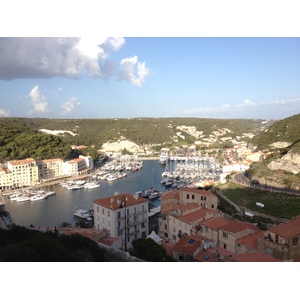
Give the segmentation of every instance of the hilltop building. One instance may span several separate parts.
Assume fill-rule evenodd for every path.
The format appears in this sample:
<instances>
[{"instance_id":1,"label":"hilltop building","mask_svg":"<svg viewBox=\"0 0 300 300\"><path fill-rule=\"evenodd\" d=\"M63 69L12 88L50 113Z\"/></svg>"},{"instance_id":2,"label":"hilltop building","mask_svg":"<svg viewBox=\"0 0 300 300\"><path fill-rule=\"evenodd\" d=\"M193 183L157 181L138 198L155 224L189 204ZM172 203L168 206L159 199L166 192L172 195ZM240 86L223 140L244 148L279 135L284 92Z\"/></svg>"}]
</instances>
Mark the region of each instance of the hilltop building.
<instances>
[{"instance_id":1,"label":"hilltop building","mask_svg":"<svg viewBox=\"0 0 300 300\"><path fill-rule=\"evenodd\" d=\"M131 194L119 194L114 196L93 200L94 218L94 223L95 229L99 229L106 230L111 237L121 237L123 241L123 249L126 250L132 246L132 241L139 238L146 238L148 235L148 199L135 196Z\"/></svg>"}]
</instances>

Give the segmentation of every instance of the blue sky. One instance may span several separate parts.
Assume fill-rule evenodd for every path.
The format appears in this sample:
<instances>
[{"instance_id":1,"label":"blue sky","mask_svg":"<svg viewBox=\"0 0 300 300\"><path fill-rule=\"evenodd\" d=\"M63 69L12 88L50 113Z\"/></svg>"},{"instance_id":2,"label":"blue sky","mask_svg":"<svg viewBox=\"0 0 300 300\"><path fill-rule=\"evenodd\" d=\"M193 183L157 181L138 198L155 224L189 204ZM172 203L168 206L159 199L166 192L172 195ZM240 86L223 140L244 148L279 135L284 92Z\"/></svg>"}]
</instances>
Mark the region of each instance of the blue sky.
<instances>
[{"instance_id":1,"label":"blue sky","mask_svg":"<svg viewBox=\"0 0 300 300\"><path fill-rule=\"evenodd\" d=\"M300 38L225 38L185 37L155 38L151 37L139 38L63 38L0 38L0 50L2 54L0 58L0 116L66 118L120 118L143 117L189 117L212 118L245 118L280 119L300 113Z\"/></svg>"},{"instance_id":2,"label":"blue sky","mask_svg":"<svg viewBox=\"0 0 300 300\"><path fill-rule=\"evenodd\" d=\"M22 1L13 0L8 3L0 21L0 116L63 118L113 118L160 117L239 118L281 119L300 113L300 46L298 14L291 1L287 0L284 5L272 0L272 14L268 3L254 0L241 5L239 1L212 1L199 7L198 1L188 1L184 7L180 1L172 1L172 6L157 1L143 2L142 8L139 1L115 2L95 8L92 0L84 7L75 2L70 5L54 0L42 10L34 10L38 2L34 0ZM161 3L158 11L156 3Z\"/></svg>"}]
</instances>

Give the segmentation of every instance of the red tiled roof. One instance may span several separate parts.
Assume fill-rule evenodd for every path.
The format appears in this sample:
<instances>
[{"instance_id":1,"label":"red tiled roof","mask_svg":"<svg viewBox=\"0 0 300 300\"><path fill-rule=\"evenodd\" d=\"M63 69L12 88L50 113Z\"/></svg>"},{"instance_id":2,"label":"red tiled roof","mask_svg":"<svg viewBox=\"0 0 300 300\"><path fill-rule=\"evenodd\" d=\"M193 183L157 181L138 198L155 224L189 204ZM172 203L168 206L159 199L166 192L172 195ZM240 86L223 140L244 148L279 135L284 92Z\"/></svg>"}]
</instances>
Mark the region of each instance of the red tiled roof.
<instances>
[{"instance_id":1,"label":"red tiled roof","mask_svg":"<svg viewBox=\"0 0 300 300\"><path fill-rule=\"evenodd\" d=\"M204 238L203 236L199 235L188 235L190 236L183 237L174 245L173 250L177 252L180 252L192 255L193 254L194 254L197 249L201 246L201 242Z\"/></svg>"},{"instance_id":2,"label":"red tiled roof","mask_svg":"<svg viewBox=\"0 0 300 300\"><path fill-rule=\"evenodd\" d=\"M264 236L264 232L262 231L258 231L260 232L257 232L236 240L236 242L241 244L252 249L257 249L257 244L258 238L263 238Z\"/></svg>"},{"instance_id":3,"label":"red tiled roof","mask_svg":"<svg viewBox=\"0 0 300 300\"><path fill-rule=\"evenodd\" d=\"M169 190L171 191L164 192L162 196L161 197L161 201L172 199L175 199L180 200L180 194L179 190Z\"/></svg>"},{"instance_id":4,"label":"red tiled roof","mask_svg":"<svg viewBox=\"0 0 300 300\"><path fill-rule=\"evenodd\" d=\"M172 250L176 243L177 242L172 242L174 243L163 243L162 245L165 250L166 250L167 254L167 255L172 256Z\"/></svg>"},{"instance_id":5,"label":"red tiled roof","mask_svg":"<svg viewBox=\"0 0 300 300\"><path fill-rule=\"evenodd\" d=\"M28 159L18 160L12 160L7 162L10 163L12 165L19 165L31 163L36 161L32 158L26 158Z\"/></svg>"},{"instance_id":6,"label":"red tiled roof","mask_svg":"<svg viewBox=\"0 0 300 300\"><path fill-rule=\"evenodd\" d=\"M220 227L223 230L225 230L232 233L236 233L244 230L248 228L249 229L251 229L255 231L259 231L261 230L257 227L249 223L240 221L239 220L235 220L227 224Z\"/></svg>"},{"instance_id":7,"label":"red tiled roof","mask_svg":"<svg viewBox=\"0 0 300 300\"><path fill-rule=\"evenodd\" d=\"M277 259L270 255L263 253L248 253L244 254L239 254L235 256L236 261L241 262L281 262L281 260Z\"/></svg>"},{"instance_id":8,"label":"red tiled roof","mask_svg":"<svg viewBox=\"0 0 300 300\"><path fill-rule=\"evenodd\" d=\"M178 217L178 219L182 220L186 222L193 222L197 221L200 222L200 220L204 219L207 215L209 213L216 215L218 214L218 212L208 209L204 207L199 207L199 209L195 211Z\"/></svg>"},{"instance_id":9,"label":"red tiled roof","mask_svg":"<svg viewBox=\"0 0 300 300\"><path fill-rule=\"evenodd\" d=\"M183 213L199 208L199 204L195 203L181 204L173 203L162 207L162 211L165 213L172 211L177 211L179 208L182 213Z\"/></svg>"},{"instance_id":10,"label":"red tiled roof","mask_svg":"<svg viewBox=\"0 0 300 300\"><path fill-rule=\"evenodd\" d=\"M212 217L212 218L198 222L200 223L200 225L208 227L214 230L218 230L220 227L228 224L232 222L232 220L230 220L220 217Z\"/></svg>"},{"instance_id":11,"label":"red tiled roof","mask_svg":"<svg viewBox=\"0 0 300 300\"><path fill-rule=\"evenodd\" d=\"M269 229L269 231L274 233L285 238L289 238L300 235L300 216L298 216L284 223L278 225Z\"/></svg>"},{"instance_id":12,"label":"red tiled roof","mask_svg":"<svg viewBox=\"0 0 300 300\"><path fill-rule=\"evenodd\" d=\"M126 207L142 203L147 203L148 205L148 199L139 197L136 200L132 194L124 193L126 194L121 194L98 199L94 200L93 203L103 206L110 209L115 210L120 208L120 204L123 198L127 199L126 202ZM146 209L149 207L148 206L144 208Z\"/></svg>"},{"instance_id":13,"label":"red tiled roof","mask_svg":"<svg viewBox=\"0 0 300 300\"><path fill-rule=\"evenodd\" d=\"M106 237L101 239L100 238L99 243L109 246L111 246L115 241L120 240L122 239L118 237Z\"/></svg>"}]
</instances>

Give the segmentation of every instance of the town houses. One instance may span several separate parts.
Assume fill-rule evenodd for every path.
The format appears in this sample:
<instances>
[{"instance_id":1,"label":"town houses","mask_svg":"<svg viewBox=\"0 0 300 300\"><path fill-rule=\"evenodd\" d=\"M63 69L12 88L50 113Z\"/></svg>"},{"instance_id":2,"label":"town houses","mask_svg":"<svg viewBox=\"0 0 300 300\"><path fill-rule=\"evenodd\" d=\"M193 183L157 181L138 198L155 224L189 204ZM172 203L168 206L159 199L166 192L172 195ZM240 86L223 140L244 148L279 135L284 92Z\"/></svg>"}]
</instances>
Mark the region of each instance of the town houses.
<instances>
[{"instance_id":1,"label":"town houses","mask_svg":"<svg viewBox=\"0 0 300 300\"><path fill-rule=\"evenodd\" d=\"M0 191L26 186L33 186L39 183L68 176L75 176L89 174L94 167L93 159L89 156L80 155L78 158L64 162L63 160L58 158L41 160L36 160L32 158L28 158L20 160L11 160L7 162L7 166L0 168Z\"/></svg>"}]
</instances>

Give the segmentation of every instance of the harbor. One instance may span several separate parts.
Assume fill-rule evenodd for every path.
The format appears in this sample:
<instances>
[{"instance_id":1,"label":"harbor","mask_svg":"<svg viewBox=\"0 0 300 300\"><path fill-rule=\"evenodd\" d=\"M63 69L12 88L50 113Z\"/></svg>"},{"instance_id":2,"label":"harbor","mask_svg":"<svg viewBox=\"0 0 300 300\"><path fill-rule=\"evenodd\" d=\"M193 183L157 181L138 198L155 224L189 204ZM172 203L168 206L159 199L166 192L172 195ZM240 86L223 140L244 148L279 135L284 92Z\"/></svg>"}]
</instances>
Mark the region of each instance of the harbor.
<instances>
[{"instance_id":1,"label":"harbor","mask_svg":"<svg viewBox=\"0 0 300 300\"><path fill-rule=\"evenodd\" d=\"M68 178L51 185L45 183L38 194L45 195L46 192L52 192L48 196L32 202L29 198L25 201L15 201L9 198L12 195L2 195L6 210L10 213L13 220L17 225L25 226L46 227L52 227L59 226L62 222L67 222L74 226L78 222L78 218L73 214L75 207L82 209L89 210L93 208L93 201L98 198L108 197L117 193L130 193L148 198L152 208L160 206L160 196L167 190L180 188L180 184L187 185L192 183L197 177L192 178L187 175L189 171L196 172L197 168L195 164L192 166L189 160L182 161L169 159L166 164L162 164L157 160L140 160L127 167L119 161L114 159L107 162L103 167L87 177L74 179ZM208 171L205 173L200 170L198 161L199 174L205 174L212 168L202 168ZM107 179L111 176L119 175L117 179L113 180ZM179 175L183 174L187 174L185 178ZM173 184L165 182L166 179ZM169 172L166 177L166 172Z\"/></svg>"}]
</instances>

